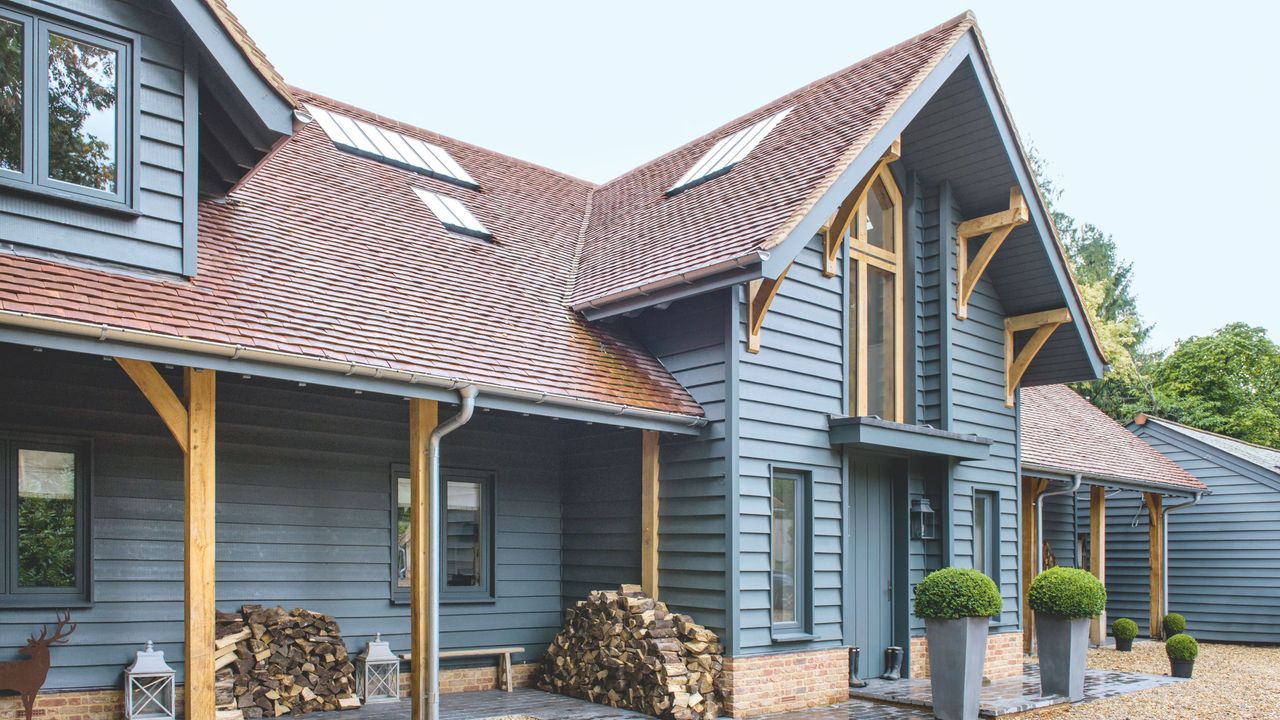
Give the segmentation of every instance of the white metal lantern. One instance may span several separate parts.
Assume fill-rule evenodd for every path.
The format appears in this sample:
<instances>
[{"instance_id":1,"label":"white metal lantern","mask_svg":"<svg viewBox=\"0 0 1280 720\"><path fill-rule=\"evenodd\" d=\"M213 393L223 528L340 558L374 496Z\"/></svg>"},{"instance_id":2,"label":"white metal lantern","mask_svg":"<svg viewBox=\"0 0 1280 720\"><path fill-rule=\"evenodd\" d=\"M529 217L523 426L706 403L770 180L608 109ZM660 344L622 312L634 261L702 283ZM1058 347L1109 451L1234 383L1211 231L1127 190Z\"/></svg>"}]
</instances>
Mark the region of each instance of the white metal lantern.
<instances>
[{"instance_id":1,"label":"white metal lantern","mask_svg":"<svg viewBox=\"0 0 1280 720\"><path fill-rule=\"evenodd\" d=\"M357 690L366 703L387 702L400 700L399 688L400 660L390 649L389 643L381 641L381 636L379 632L373 641L369 642L364 652L358 657Z\"/></svg>"},{"instance_id":2,"label":"white metal lantern","mask_svg":"<svg viewBox=\"0 0 1280 720\"><path fill-rule=\"evenodd\" d=\"M175 716L175 671L165 663L163 651L154 650L152 641L147 641L145 649L136 653L136 659L126 671L125 715L131 720L173 720Z\"/></svg>"}]
</instances>

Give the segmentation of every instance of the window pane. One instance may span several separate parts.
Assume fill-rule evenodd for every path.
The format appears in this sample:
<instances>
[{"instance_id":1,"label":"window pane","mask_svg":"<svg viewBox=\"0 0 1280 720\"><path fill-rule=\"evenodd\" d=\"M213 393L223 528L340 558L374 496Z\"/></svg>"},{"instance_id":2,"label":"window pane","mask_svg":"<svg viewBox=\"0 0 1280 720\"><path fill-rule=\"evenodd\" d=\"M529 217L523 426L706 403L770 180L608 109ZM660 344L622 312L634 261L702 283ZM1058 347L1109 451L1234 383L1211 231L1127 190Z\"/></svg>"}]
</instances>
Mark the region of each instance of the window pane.
<instances>
[{"instance_id":1,"label":"window pane","mask_svg":"<svg viewBox=\"0 0 1280 720\"><path fill-rule=\"evenodd\" d=\"M446 520L447 536L446 559L447 586L452 587L479 587L483 582L482 514L483 510L483 485L477 482L449 481L447 485L447 516Z\"/></svg>"},{"instance_id":2,"label":"window pane","mask_svg":"<svg viewBox=\"0 0 1280 720\"><path fill-rule=\"evenodd\" d=\"M866 239L869 244L890 251L895 251L894 242L894 233L895 215L893 201L891 197L881 181L877 179L873 184L871 190L867 195Z\"/></svg>"},{"instance_id":3,"label":"window pane","mask_svg":"<svg viewBox=\"0 0 1280 720\"><path fill-rule=\"evenodd\" d=\"M397 507L396 516L397 550L398 563L397 568L397 587L406 588L410 586L410 557L411 553L410 542L410 499L411 491L409 478L399 478L397 482Z\"/></svg>"},{"instance_id":4,"label":"window pane","mask_svg":"<svg viewBox=\"0 0 1280 720\"><path fill-rule=\"evenodd\" d=\"M23 168L23 142L24 40L24 29L21 24L0 18L0 169L22 172Z\"/></svg>"},{"instance_id":5,"label":"window pane","mask_svg":"<svg viewBox=\"0 0 1280 720\"><path fill-rule=\"evenodd\" d=\"M50 179L114 193L117 186L117 67L119 59L115 51L50 32L48 66L48 162Z\"/></svg>"},{"instance_id":6,"label":"window pane","mask_svg":"<svg viewBox=\"0 0 1280 720\"><path fill-rule=\"evenodd\" d=\"M899 420L895 407L895 378L896 374L895 345L895 275L868 264L866 276L867 280L867 376L868 414L895 421Z\"/></svg>"},{"instance_id":7,"label":"window pane","mask_svg":"<svg viewBox=\"0 0 1280 720\"><path fill-rule=\"evenodd\" d=\"M849 392L850 402L849 415L854 416L859 414L857 410L859 406L858 389L858 366L862 359L858 357L859 340L858 336L859 314L863 309L860 305L858 292L859 262L855 261L849 264L849 285L850 311L848 315L849 329L849 344L851 360L848 364L849 372Z\"/></svg>"},{"instance_id":8,"label":"window pane","mask_svg":"<svg viewBox=\"0 0 1280 720\"><path fill-rule=\"evenodd\" d=\"M988 539L987 535L989 510L987 496L980 494L975 494L974 501L974 524L973 529L974 535L973 540L974 568L984 573L990 574L987 557Z\"/></svg>"},{"instance_id":9,"label":"window pane","mask_svg":"<svg viewBox=\"0 0 1280 720\"><path fill-rule=\"evenodd\" d=\"M797 622L797 601L796 594L799 544L797 522L797 482L794 477L775 476L772 481L772 563L772 621L776 624Z\"/></svg>"},{"instance_id":10,"label":"window pane","mask_svg":"<svg viewBox=\"0 0 1280 720\"><path fill-rule=\"evenodd\" d=\"M75 521L75 455L71 453L21 449L18 454L18 494L17 517L18 551L18 583L20 587L75 587Z\"/></svg>"}]
</instances>

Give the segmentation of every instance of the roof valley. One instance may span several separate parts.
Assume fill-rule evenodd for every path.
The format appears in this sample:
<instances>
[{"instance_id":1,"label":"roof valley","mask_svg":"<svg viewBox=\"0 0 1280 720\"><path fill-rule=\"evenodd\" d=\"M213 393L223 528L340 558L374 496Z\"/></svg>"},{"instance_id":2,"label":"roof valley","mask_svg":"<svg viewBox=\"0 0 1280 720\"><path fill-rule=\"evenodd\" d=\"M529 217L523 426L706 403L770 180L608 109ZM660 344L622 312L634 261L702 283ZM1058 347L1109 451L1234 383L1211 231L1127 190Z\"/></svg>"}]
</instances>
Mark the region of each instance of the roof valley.
<instances>
[{"instance_id":1,"label":"roof valley","mask_svg":"<svg viewBox=\"0 0 1280 720\"><path fill-rule=\"evenodd\" d=\"M562 301L567 308L576 288L582 256L592 214L594 196L600 186L596 185L588 188L583 211L583 216L574 248L570 260L569 270L566 277Z\"/></svg>"}]
</instances>

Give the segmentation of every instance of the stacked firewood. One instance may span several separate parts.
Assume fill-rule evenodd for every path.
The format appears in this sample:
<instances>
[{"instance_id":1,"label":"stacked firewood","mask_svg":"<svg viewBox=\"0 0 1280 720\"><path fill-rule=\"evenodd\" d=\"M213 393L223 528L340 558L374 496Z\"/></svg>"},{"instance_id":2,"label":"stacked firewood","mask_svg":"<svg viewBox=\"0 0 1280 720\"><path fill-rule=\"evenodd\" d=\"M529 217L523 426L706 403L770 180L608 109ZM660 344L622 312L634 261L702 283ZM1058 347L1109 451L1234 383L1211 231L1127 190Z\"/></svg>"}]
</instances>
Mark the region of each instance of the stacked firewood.
<instances>
[{"instance_id":1,"label":"stacked firewood","mask_svg":"<svg viewBox=\"0 0 1280 720\"><path fill-rule=\"evenodd\" d=\"M541 689L673 720L708 720L719 717L720 704L718 687L723 649L716 635L684 615L670 612L665 604L646 596L637 585L622 585L618 591L594 591L566 611L565 624L544 656L537 684Z\"/></svg>"},{"instance_id":2,"label":"stacked firewood","mask_svg":"<svg viewBox=\"0 0 1280 720\"><path fill-rule=\"evenodd\" d=\"M301 609L266 608L260 605L244 605L239 613L217 613L215 629L216 700L219 720L236 720L299 715L314 711L347 709L361 706L356 694L355 666L348 654L337 623L332 616Z\"/></svg>"}]
</instances>

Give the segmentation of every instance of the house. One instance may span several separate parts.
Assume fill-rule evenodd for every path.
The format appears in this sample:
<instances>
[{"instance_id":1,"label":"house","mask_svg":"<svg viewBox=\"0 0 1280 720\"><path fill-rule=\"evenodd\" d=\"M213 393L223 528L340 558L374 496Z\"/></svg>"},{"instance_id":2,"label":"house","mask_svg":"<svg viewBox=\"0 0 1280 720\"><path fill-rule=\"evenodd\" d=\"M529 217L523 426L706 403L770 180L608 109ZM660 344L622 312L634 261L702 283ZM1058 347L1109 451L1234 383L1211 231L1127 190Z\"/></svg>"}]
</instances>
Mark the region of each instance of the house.
<instances>
[{"instance_id":1,"label":"house","mask_svg":"<svg viewBox=\"0 0 1280 720\"><path fill-rule=\"evenodd\" d=\"M1208 486L1209 490L1200 503L1180 514L1169 526L1170 567L1168 606L1187 617L1189 630L1196 638L1223 642L1280 643L1280 571L1275 560L1280 556L1280 450L1256 445L1148 415L1139 415L1129 427L1135 435ZM1115 571L1125 577L1125 567Z\"/></svg>"},{"instance_id":2,"label":"house","mask_svg":"<svg viewBox=\"0 0 1280 720\"><path fill-rule=\"evenodd\" d=\"M1159 628L1170 607L1166 599L1170 586L1182 581L1181 571L1188 559L1205 546L1197 540L1175 545L1172 538L1187 516L1172 512L1188 510L1211 491L1204 483L1126 429L1065 384L1023 388L1020 399L1022 499L1021 524L1024 547L1040 549L1022 554L1023 606L1027 614L1026 586L1037 573L1052 565L1088 569L1108 586L1107 611L1092 623L1091 640L1095 645L1105 642L1108 618L1129 617L1145 628ZM1024 650L1032 650L1033 617L1024 623Z\"/></svg>"},{"instance_id":3,"label":"house","mask_svg":"<svg viewBox=\"0 0 1280 720\"><path fill-rule=\"evenodd\" d=\"M71 643L54 649L49 691L93 695L97 707L118 703L120 670L147 639L163 649L180 673L188 718L213 718L213 612L261 602L333 613L353 649L378 633L413 657L413 717L433 717L438 692L493 676L492 668L438 663L439 649L523 645L515 675L527 682L567 606L592 589L633 582L718 632L725 646L724 709L739 718L845 698L849 646L863 648L863 675L881 673L886 646L906 648L905 672L924 672L923 624L911 617L910 586L933 568L977 566L998 582L1006 604L990 636L992 674L1021 672L1018 388L1098 377L1104 362L971 14L963 15L780 98L600 186L285 85L220 1L0 3L0 29L21 40L25 99L47 75L47 43L69 43L109 100L59 121L43 100L21 104L0 188L0 451L5 455L0 653L12 653L58 608L70 607L79 627ZM36 543L20 509L31 496L54 502L64 533ZM411 531L443 516L441 535Z\"/></svg>"}]
</instances>

